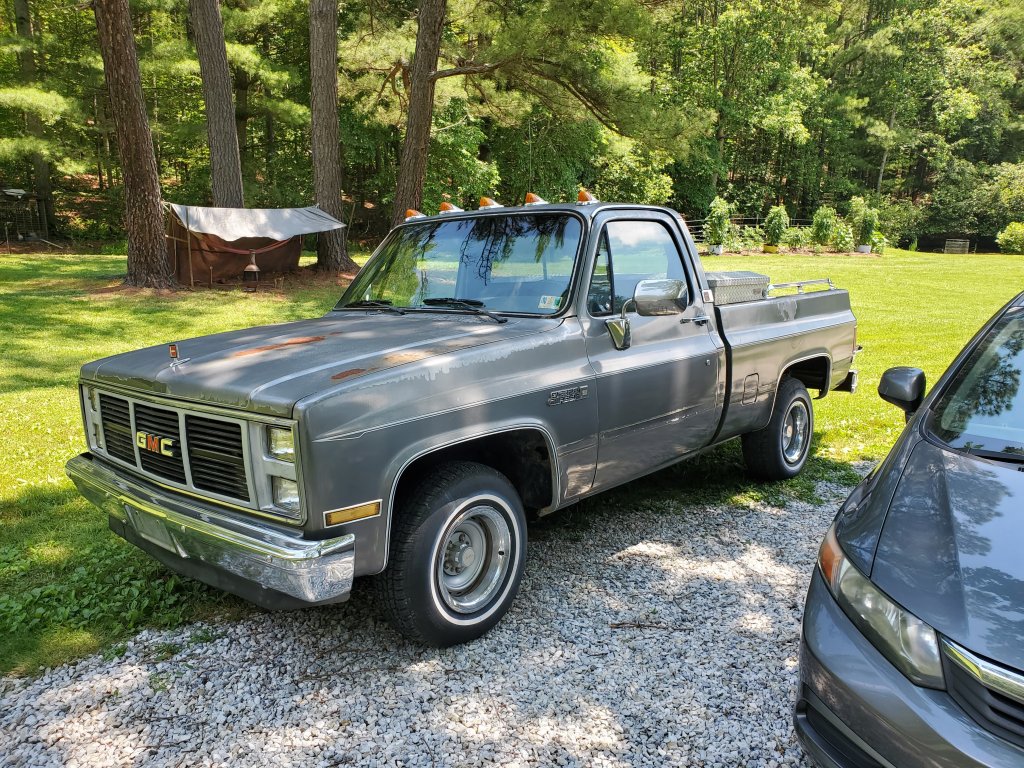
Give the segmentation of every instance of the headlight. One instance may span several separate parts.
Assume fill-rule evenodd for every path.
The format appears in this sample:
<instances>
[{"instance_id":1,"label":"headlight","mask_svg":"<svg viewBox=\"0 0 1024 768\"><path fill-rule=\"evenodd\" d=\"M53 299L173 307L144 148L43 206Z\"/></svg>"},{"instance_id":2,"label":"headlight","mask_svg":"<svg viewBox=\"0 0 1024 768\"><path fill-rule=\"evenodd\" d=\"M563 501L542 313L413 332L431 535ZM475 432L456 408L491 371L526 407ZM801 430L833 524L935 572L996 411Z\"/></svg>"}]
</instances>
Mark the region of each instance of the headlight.
<instances>
[{"instance_id":1,"label":"headlight","mask_svg":"<svg viewBox=\"0 0 1024 768\"><path fill-rule=\"evenodd\" d=\"M275 506L297 519L300 513L300 504L298 486L295 481L277 476L272 476L272 484L273 502Z\"/></svg>"},{"instance_id":2,"label":"headlight","mask_svg":"<svg viewBox=\"0 0 1024 768\"><path fill-rule=\"evenodd\" d=\"M940 689L945 688L937 636L934 629L895 603L882 592L848 560L839 545L832 525L819 551L818 566L832 594L848 616L880 652L910 680L919 686Z\"/></svg>"},{"instance_id":3,"label":"headlight","mask_svg":"<svg viewBox=\"0 0 1024 768\"><path fill-rule=\"evenodd\" d=\"M269 452L271 456L280 460L285 461L294 462L295 455L294 446L294 437L291 429L275 427L267 427L267 439Z\"/></svg>"}]
</instances>

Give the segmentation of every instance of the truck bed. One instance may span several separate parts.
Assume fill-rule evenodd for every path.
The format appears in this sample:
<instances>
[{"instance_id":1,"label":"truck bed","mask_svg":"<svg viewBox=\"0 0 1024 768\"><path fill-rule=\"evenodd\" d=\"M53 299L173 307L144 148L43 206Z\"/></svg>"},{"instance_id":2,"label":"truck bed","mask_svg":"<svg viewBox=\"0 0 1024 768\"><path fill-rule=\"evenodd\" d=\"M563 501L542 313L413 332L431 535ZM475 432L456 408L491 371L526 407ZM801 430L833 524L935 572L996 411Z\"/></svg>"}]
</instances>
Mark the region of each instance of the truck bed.
<instances>
[{"instance_id":1,"label":"truck bed","mask_svg":"<svg viewBox=\"0 0 1024 768\"><path fill-rule=\"evenodd\" d=\"M721 440L764 427L769 421L781 371L788 370L796 375L811 389L818 389L821 397L845 380L853 362L856 343L856 324L847 290L831 288L825 290L773 297L715 307L715 315L719 331L726 346L727 380L732 385L726 395L722 425L717 439Z\"/></svg>"}]
</instances>

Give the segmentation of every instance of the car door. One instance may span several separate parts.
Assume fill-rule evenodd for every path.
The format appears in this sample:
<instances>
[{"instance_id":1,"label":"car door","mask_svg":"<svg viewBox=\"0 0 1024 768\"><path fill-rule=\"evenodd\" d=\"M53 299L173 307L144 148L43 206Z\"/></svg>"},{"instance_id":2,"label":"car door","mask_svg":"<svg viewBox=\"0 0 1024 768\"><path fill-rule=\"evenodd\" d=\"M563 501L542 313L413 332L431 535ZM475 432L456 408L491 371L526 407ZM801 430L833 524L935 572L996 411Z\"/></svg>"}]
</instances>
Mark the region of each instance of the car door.
<instances>
[{"instance_id":1,"label":"car door","mask_svg":"<svg viewBox=\"0 0 1024 768\"><path fill-rule=\"evenodd\" d=\"M589 283L586 287L585 311L581 312L589 358L595 370L599 417L599 447L594 489L608 487L636 477L707 445L716 430L720 411L718 395L720 350L701 307L692 303L697 287L683 254L677 228L668 216L659 212L615 211L596 217ZM632 297L636 284L644 279L680 279L688 283L689 304L681 314L643 317L626 307L632 343L626 349L618 349L605 322L621 315L624 304Z\"/></svg>"}]
</instances>

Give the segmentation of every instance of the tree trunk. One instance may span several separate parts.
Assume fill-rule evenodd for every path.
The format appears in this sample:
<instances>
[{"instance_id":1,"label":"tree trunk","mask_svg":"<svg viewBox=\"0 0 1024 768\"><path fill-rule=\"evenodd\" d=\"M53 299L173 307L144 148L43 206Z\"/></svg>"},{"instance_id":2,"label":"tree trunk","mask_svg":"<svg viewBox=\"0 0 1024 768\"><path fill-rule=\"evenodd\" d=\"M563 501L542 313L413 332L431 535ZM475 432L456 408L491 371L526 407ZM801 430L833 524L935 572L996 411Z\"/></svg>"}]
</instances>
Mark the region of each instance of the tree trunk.
<instances>
[{"instance_id":1,"label":"tree trunk","mask_svg":"<svg viewBox=\"0 0 1024 768\"><path fill-rule=\"evenodd\" d=\"M410 77L409 102L405 136L399 168L392 214L392 226L397 225L404 220L406 208L418 209L422 202L422 194L427 164L434 102L435 81L433 77L437 65L446 14L447 0L422 0L419 9L417 39Z\"/></svg>"},{"instance_id":2,"label":"tree trunk","mask_svg":"<svg viewBox=\"0 0 1024 768\"><path fill-rule=\"evenodd\" d=\"M892 109L888 123L889 134L886 138L886 143L884 147L877 177L876 188L876 193L880 195L885 171L890 151L890 144L892 140L892 133L894 129L897 110L895 104Z\"/></svg>"},{"instance_id":3,"label":"tree trunk","mask_svg":"<svg viewBox=\"0 0 1024 768\"><path fill-rule=\"evenodd\" d=\"M14 0L16 31L19 37L25 38L26 46L17 55L22 83L27 86L35 84L36 76L35 43L35 33L27 0ZM39 200L41 225L43 229L41 236L47 239L50 230L56 226L53 207L50 162L41 154L35 151L31 156L33 171L33 190ZM30 136L40 140L44 139L43 125L38 115L28 111L25 117L27 130Z\"/></svg>"},{"instance_id":4,"label":"tree trunk","mask_svg":"<svg viewBox=\"0 0 1024 768\"><path fill-rule=\"evenodd\" d=\"M93 5L107 86L125 185L126 221L128 244L126 284L131 286L163 288L174 286L164 238L161 193L151 133L149 128L134 37L132 30L128 0L94 0Z\"/></svg>"},{"instance_id":5,"label":"tree trunk","mask_svg":"<svg viewBox=\"0 0 1024 768\"><path fill-rule=\"evenodd\" d=\"M222 20L218 0L189 0L189 10L200 68L210 150L211 180L213 204L219 207L244 207L241 167L238 138L232 101L232 83L227 59Z\"/></svg>"},{"instance_id":6,"label":"tree trunk","mask_svg":"<svg viewBox=\"0 0 1024 768\"><path fill-rule=\"evenodd\" d=\"M310 12L311 138L315 202L322 210L343 221L343 211L338 106L338 49L337 34L338 0L310 0ZM320 271L353 273L359 269L347 254L344 229L319 234L317 267Z\"/></svg>"},{"instance_id":7,"label":"tree trunk","mask_svg":"<svg viewBox=\"0 0 1024 768\"><path fill-rule=\"evenodd\" d=\"M249 93L252 81L247 72L238 71L234 79L235 101L235 118L241 166L244 170L249 160L247 147L248 125L250 116L249 99Z\"/></svg>"}]
</instances>

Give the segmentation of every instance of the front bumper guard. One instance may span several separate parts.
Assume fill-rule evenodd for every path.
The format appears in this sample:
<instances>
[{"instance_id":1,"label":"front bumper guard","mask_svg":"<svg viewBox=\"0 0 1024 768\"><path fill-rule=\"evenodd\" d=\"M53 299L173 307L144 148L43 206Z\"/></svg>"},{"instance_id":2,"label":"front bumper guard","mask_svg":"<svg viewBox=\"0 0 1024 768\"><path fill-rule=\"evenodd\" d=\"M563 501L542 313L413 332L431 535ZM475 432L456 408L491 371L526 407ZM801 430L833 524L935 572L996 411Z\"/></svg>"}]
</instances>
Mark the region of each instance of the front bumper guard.
<instances>
[{"instance_id":1,"label":"front bumper guard","mask_svg":"<svg viewBox=\"0 0 1024 768\"><path fill-rule=\"evenodd\" d=\"M181 570L210 583L221 585L221 579L207 578L209 569L221 571L267 590L284 594L302 603L338 602L348 597L354 576L355 538L353 534L319 541L306 540L268 525L238 519L200 502L193 502L163 491L152 485L116 473L86 453L71 459L66 466L66 472L83 496L110 516L112 529L130 541L135 537L155 547L146 547L173 568L178 557L184 562ZM247 590L230 589L247 598Z\"/></svg>"}]
</instances>

